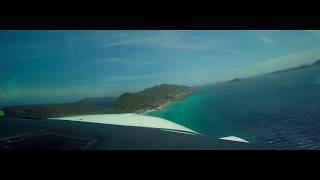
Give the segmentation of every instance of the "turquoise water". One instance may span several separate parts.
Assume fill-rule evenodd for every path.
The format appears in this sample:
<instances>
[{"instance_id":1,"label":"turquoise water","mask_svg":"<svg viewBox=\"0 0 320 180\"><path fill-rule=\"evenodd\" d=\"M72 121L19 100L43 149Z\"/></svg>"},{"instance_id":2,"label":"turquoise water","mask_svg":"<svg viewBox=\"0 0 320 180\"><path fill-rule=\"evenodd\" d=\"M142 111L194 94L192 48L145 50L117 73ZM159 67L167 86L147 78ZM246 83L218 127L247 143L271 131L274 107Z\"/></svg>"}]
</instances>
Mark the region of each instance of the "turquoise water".
<instances>
[{"instance_id":1,"label":"turquoise water","mask_svg":"<svg viewBox=\"0 0 320 180\"><path fill-rule=\"evenodd\" d=\"M312 67L305 69L297 70L284 73L264 75L246 79L238 82L213 84L198 88L188 97L183 100L175 101L168 104L161 110L148 113L148 115L161 117L185 126L189 128L211 137L237 136L253 142L268 143L279 146L297 146L309 149L320 149L320 67Z\"/></svg>"},{"instance_id":2,"label":"turquoise water","mask_svg":"<svg viewBox=\"0 0 320 180\"><path fill-rule=\"evenodd\" d=\"M225 119L221 114L223 111L222 107L224 102L224 98L220 97L213 92L206 89L198 89L189 96L183 100L175 101L169 103L164 107L158 111L149 112L147 115L155 116L170 120L177 123L187 127L196 131L203 134L214 137L222 137L226 136L233 135L241 137L247 137L239 128L235 127L236 123L232 123L232 121Z\"/></svg>"}]
</instances>

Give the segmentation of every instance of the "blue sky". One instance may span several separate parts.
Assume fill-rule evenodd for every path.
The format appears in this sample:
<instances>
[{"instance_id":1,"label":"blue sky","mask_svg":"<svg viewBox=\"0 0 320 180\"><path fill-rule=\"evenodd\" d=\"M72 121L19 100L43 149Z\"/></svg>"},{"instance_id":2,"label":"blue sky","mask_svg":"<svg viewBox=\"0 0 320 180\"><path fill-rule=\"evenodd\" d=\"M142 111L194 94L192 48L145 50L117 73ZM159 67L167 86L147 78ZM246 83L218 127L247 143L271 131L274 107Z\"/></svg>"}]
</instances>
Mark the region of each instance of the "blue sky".
<instances>
[{"instance_id":1,"label":"blue sky","mask_svg":"<svg viewBox=\"0 0 320 180\"><path fill-rule=\"evenodd\" d=\"M206 31L202 30L188 31L175 31L171 30L165 31L108 31L55 31L51 30L45 31L40 30L26 31L0 31L0 65L1 69L0 84L0 103L36 103L73 101L88 96L117 96L125 92L135 92L156 84L167 83L183 84L192 86L227 80L238 77L245 77L312 62L320 58L320 31L250 31L246 30L242 31Z\"/></svg>"}]
</instances>

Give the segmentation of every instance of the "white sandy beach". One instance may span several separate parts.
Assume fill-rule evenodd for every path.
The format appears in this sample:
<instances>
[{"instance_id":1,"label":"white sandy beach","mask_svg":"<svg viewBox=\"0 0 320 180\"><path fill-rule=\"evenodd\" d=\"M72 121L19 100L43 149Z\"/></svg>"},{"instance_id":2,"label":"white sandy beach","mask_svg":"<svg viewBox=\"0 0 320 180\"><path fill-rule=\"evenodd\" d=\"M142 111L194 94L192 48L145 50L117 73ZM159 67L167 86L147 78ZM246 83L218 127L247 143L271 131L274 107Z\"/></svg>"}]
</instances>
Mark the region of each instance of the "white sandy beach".
<instances>
[{"instance_id":1,"label":"white sandy beach","mask_svg":"<svg viewBox=\"0 0 320 180\"><path fill-rule=\"evenodd\" d=\"M162 108L168 104L169 103L166 103L162 105L157 107L158 108L151 109L146 111L140 114L145 115L150 112L157 111L161 110Z\"/></svg>"},{"instance_id":2,"label":"white sandy beach","mask_svg":"<svg viewBox=\"0 0 320 180\"><path fill-rule=\"evenodd\" d=\"M148 110L140 114L143 115L147 115L147 113L157 111L163 110L161 109L163 108L169 104L170 103L174 101L169 101L153 109Z\"/></svg>"}]
</instances>

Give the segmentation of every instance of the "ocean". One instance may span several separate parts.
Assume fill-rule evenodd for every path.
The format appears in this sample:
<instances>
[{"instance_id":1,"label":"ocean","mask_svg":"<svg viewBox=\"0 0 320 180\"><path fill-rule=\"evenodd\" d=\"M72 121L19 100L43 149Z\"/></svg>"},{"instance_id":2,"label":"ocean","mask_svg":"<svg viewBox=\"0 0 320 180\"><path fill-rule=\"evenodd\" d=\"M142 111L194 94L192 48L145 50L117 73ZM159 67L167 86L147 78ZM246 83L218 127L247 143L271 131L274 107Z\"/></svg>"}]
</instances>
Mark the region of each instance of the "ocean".
<instances>
[{"instance_id":1,"label":"ocean","mask_svg":"<svg viewBox=\"0 0 320 180\"><path fill-rule=\"evenodd\" d=\"M160 110L147 113L147 115L160 117L174 122L208 136L218 138L229 136L236 136L247 140L252 143L256 143L269 144L273 146L290 147L296 147L304 149L320 149L320 65L307 68L274 74L265 74L233 82L226 82L197 87L193 93L185 99L171 102Z\"/></svg>"}]
</instances>

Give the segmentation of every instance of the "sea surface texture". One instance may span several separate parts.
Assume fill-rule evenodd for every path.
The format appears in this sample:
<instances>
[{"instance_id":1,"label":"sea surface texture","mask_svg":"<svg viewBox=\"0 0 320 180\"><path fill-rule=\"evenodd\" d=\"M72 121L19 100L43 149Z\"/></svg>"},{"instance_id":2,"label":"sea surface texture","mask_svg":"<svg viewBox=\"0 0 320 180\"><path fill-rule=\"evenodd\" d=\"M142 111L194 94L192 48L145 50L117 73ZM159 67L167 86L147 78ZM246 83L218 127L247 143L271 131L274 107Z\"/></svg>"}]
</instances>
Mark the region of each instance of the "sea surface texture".
<instances>
[{"instance_id":1,"label":"sea surface texture","mask_svg":"<svg viewBox=\"0 0 320 180\"><path fill-rule=\"evenodd\" d=\"M252 143L262 143L269 144L273 146L292 147L296 147L306 149L320 149L320 66L316 66L307 68L272 74L267 74L232 82L217 83L205 86L199 87L189 96L183 100L176 101L169 103L161 110L148 113L148 115L160 117L180 124L205 135L218 138L228 136L235 136L243 138Z\"/></svg>"}]
</instances>

